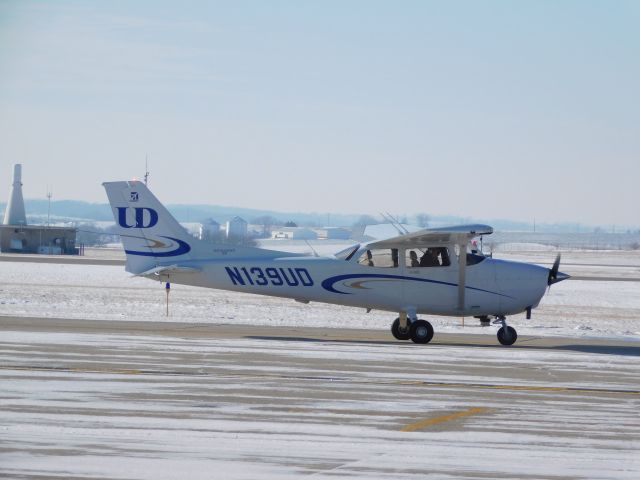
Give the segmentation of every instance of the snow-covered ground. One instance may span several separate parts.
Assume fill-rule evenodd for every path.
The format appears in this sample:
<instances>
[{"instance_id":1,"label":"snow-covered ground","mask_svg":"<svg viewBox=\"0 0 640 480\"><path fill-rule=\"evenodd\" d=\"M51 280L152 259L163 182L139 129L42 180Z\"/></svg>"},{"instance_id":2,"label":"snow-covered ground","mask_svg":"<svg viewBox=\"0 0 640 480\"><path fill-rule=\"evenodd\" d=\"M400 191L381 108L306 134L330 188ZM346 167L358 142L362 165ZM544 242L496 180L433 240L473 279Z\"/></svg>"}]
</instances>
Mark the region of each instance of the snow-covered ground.
<instances>
[{"instance_id":1,"label":"snow-covered ground","mask_svg":"<svg viewBox=\"0 0 640 480\"><path fill-rule=\"evenodd\" d=\"M107 478L117 480L201 479L360 478L451 478L640 479L638 407L640 376L636 345L640 337L640 281L568 280L554 286L528 322L523 315L510 318L520 334L615 337L634 342L613 352L531 348L507 349L431 344L427 349L400 342L369 343L267 338L205 338L156 334L154 324L148 332L79 333L7 329L0 332L0 478ZM323 304L303 305L290 300L174 285L171 294L171 316L166 318L164 284L129 276L122 266L0 262L0 315L95 319L340 327L388 329L394 314ZM598 254L565 253L563 271L588 276L637 278L637 256ZM475 319L456 319L430 318L437 331L495 334L495 327L481 328ZM518 252L502 256L551 264L556 252Z\"/></svg>"},{"instance_id":2,"label":"snow-covered ground","mask_svg":"<svg viewBox=\"0 0 640 480\"><path fill-rule=\"evenodd\" d=\"M0 315L122 320L165 320L165 291L161 283L130 276L121 266L106 266L36 263L2 262L0 266ZM640 340L640 281L568 280L553 286L529 321L522 314L509 318L520 334L610 337ZM180 322L230 323L297 326L310 326L387 329L395 316L387 312L372 312L368 314L362 309L315 303L303 305L290 300L174 285L170 297L170 320ZM564 252L562 271L579 276L619 277L640 279L640 252L604 252ZM460 318L424 317L433 323L436 331L461 331L495 334L495 327L480 328L476 319L466 318L464 328ZM554 252L539 251L503 254L499 257L550 264L556 256Z\"/></svg>"},{"instance_id":3,"label":"snow-covered ground","mask_svg":"<svg viewBox=\"0 0 640 480\"><path fill-rule=\"evenodd\" d=\"M184 338L145 334L89 334L19 331L3 331L0 340L0 478L165 479L274 479L289 478L420 479L424 478L509 479L638 479L640 474L640 426L637 415L640 372L634 356L560 350L479 348L434 345L424 349L404 343L374 344L246 339Z\"/></svg>"}]
</instances>

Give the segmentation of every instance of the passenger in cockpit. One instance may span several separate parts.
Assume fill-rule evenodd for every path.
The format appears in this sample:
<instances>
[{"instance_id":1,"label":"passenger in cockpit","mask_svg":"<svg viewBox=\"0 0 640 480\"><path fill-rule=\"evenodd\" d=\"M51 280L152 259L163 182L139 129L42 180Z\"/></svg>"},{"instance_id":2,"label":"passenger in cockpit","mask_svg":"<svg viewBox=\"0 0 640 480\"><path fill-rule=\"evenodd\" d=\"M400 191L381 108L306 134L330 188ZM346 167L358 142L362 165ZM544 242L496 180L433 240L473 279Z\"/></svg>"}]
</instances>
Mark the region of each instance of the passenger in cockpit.
<instances>
[{"instance_id":1,"label":"passenger in cockpit","mask_svg":"<svg viewBox=\"0 0 640 480\"><path fill-rule=\"evenodd\" d=\"M433 248L428 248L420 260L420 267L425 267L440 266L440 261L439 261L437 249Z\"/></svg>"},{"instance_id":2,"label":"passenger in cockpit","mask_svg":"<svg viewBox=\"0 0 640 480\"><path fill-rule=\"evenodd\" d=\"M416 267L420 266L420 263L417 257L417 253L413 250L411 250L410 253L410 266L412 267Z\"/></svg>"}]
</instances>

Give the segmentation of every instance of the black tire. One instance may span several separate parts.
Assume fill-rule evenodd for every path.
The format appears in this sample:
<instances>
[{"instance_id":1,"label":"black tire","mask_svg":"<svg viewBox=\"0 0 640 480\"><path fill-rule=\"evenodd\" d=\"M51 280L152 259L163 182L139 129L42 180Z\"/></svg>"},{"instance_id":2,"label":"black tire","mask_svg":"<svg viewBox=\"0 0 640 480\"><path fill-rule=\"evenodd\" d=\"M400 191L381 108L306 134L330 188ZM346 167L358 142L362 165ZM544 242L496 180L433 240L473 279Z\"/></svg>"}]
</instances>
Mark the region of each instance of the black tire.
<instances>
[{"instance_id":1,"label":"black tire","mask_svg":"<svg viewBox=\"0 0 640 480\"><path fill-rule=\"evenodd\" d=\"M425 344L430 342L433 337L434 333L433 327L428 321L422 320L417 320L414 322L412 322L410 330L411 339L414 343L421 344Z\"/></svg>"},{"instance_id":2,"label":"black tire","mask_svg":"<svg viewBox=\"0 0 640 480\"><path fill-rule=\"evenodd\" d=\"M411 337L410 329L411 323L407 318L407 323L408 327L404 331L400 329L400 319L396 318L391 327L391 332L394 337L398 340L409 340Z\"/></svg>"},{"instance_id":3,"label":"black tire","mask_svg":"<svg viewBox=\"0 0 640 480\"><path fill-rule=\"evenodd\" d=\"M502 327L498 330L497 335L498 341L503 345L508 346L514 344L517 339L517 333L515 329L511 326L507 326L505 331L505 327Z\"/></svg>"}]
</instances>

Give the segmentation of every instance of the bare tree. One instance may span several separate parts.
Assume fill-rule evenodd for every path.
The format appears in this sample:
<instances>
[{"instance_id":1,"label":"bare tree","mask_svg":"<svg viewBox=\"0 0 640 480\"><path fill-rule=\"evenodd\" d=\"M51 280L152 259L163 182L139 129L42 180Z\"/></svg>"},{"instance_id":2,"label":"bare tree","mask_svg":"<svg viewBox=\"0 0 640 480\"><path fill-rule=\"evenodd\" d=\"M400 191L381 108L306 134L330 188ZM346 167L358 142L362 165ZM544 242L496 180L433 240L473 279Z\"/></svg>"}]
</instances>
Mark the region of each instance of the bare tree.
<instances>
[{"instance_id":1,"label":"bare tree","mask_svg":"<svg viewBox=\"0 0 640 480\"><path fill-rule=\"evenodd\" d=\"M379 223L379 221L373 217L369 215L362 215L354 225L355 226L359 226L374 225Z\"/></svg>"},{"instance_id":2,"label":"bare tree","mask_svg":"<svg viewBox=\"0 0 640 480\"><path fill-rule=\"evenodd\" d=\"M263 236L269 236L271 231L272 226L276 225L280 222L274 217L269 215L265 215L253 219L252 223L256 225L261 225L263 228Z\"/></svg>"},{"instance_id":3,"label":"bare tree","mask_svg":"<svg viewBox=\"0 0 640 480\"><path fill-rule=\"evenodd\" d=\"M416 215L416 220L419 227L423 228L427 228L429 225L430 220L430 216L428 214L424 213L420 213Z\"/></svg>"}]
</instances>

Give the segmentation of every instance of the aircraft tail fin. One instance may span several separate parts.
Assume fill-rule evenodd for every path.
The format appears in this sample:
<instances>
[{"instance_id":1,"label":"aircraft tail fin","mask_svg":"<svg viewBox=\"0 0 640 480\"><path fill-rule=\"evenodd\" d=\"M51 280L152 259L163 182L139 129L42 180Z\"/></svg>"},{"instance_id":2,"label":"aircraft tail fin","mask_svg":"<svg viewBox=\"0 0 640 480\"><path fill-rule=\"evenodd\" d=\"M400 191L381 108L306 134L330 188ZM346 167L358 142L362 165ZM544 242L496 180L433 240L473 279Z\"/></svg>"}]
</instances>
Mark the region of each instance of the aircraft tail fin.
<instances>
[{"instance_id":1,"label":"aircraft tail fin","mask_svg":"<svg viewBox=\"0 0 640 480\"><path fill-rule=\"evenodd\" d=\"M169 273L191 273L199 271L198 260L217 260L225 258L273 258L285 256L304 256L300 254L229 244L214 244L195 238L186 231L143 183L138 181L103 182L110 203L116 224L117 232L120 236L126 255L126 270L131 273L144 276L152 274L160 275Z\"/></svg>"},{"instance_id":2,"label":"aircraft tail fin","mask_svg":"<svg viewBox=\"0 0 640 480\"><path fill-rule=\"evenodd\" d=\"M167 261L174 263L192 259L194 243L202 241L196 239L185 230L142 182L136 181L103 182L110 203L116 224L117 232L120 236L126 255L126 270L134 274L139 274Z\"/></svg>"}]
</instances>

